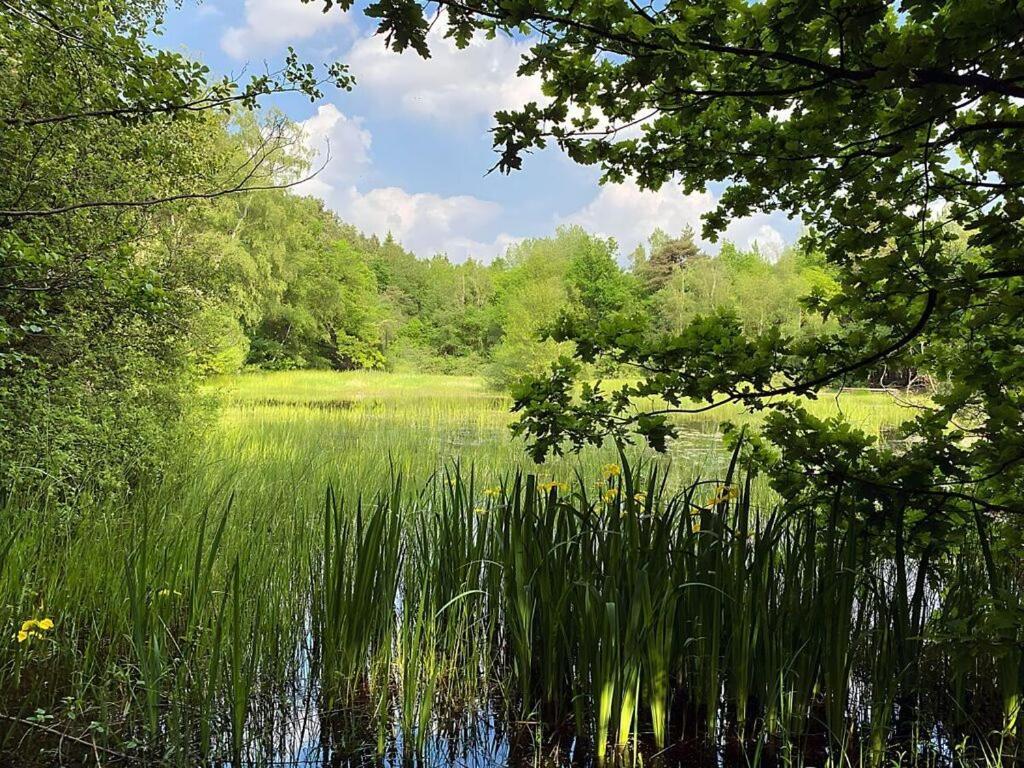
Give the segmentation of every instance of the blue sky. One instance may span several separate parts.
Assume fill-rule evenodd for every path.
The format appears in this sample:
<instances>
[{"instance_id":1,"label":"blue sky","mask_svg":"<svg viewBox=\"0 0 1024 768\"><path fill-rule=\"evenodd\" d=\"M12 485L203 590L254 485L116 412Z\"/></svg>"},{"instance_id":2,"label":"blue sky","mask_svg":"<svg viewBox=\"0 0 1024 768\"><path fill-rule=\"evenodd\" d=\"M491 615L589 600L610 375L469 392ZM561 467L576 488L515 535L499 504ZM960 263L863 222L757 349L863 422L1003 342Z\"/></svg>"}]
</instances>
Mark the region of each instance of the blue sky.
<instances>
[{"instance_id":1,"label":"blue sky","mask_svg":"<svg viewBox=\"0 0 1024 768\"><path fill-rule=\"evenodd\" d=\"M657 226L673 234L689 224L699 229L699 216L714 205L714 193L686 195L672 185L654 193L640 191L632 184L599 186L597 168L579 167L553 148L529 157L520 173L485 175L495 161L488 132L494 111L541 99L538 81L514 76L526 43L503 39L476 42L463 52L439 38L432 43L433 57L427 61L410 52L400 55L389 53L360 12L322 14L320 2L307 5L295 0L186 0L181 8L169 8L159 45L203 60L217 75L279 69L289 44L313 64L338 60L348 63L358 83L352 92L329 90L318 104L293 96L267 101L303 125L309 145L322 153L330 146L328 166L300 191L320 197L343 218L368 233L392 234L421 257L443 252L457 262L472 256L487 261L521 238L549 235L561 224L577 223L598 234L616 238L623 258ZM733 225L727 236L745 246L756 240L770 253L796 238L798 225L778 215L757 215Z\"/></svg>"}]
</instances>

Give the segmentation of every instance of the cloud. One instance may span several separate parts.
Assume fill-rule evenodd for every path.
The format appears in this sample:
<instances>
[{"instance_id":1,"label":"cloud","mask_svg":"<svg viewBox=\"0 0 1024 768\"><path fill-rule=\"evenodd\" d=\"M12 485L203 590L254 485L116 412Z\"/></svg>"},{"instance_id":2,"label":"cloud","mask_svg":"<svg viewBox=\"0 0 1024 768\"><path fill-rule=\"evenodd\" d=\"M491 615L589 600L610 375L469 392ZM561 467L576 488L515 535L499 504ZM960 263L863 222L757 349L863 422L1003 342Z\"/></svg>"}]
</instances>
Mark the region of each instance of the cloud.
<instances>
[{"instance_id":1,"label":"cloud","mask_svg":"<svg viewBox=\"0 0 1024 768\"><path fill-rule=\"evenodd\" d=\"M460 262L470 257L486 263L504 255L509 248L528 239L521 236L514 236L504 231L489 240L482 240L465 237L454 237L447 240L443 250L454 262Z\"/></svg>"},{"instance_id":2,"label":"cloud","mask_svg":"<svg viewBox=\"0 0 1024 768\"><path fill-rule=\"evenodd\" d=\"M355 185L335 186L317 178L296 188L295 192L317 196L344 221L355 226L365 234L382 238L390 234L407 249L424 258L443 253L457 263L471 257L488 262L518 240L504 233L488 240L485 233L501 212L501 206L496 203L467 195L444 196L426 192L411 192L399 187L378 187L362 192Z\"/></svg>"},{"instance_id":3,"label":"cloud","mask_svg":"<svg viewBox=\"0 0 1024 768\"><path fill-rule=\"evenodd\" d=\"M664 187L658 192L644 191L631 181L621 184L609 184L601 187L594 199L581 209L563 218L563 223L580 225L585 229L603 236L616 238L623 254L630 252L657 227L675 235L688 225L699 229L700 215L714 208L714 197L709 193L684 194L676 188Z\"/></svg>"},{"instance_id":4,"label":"cloud","mask_svg":"<svg viewBox=\"0 0 1024 768\"><path fill-rule=\"evenodd\" d=\"M318 158L325 158L326 147L330 146L330 160L318 175L295 188L295 192L320 198L343 219L366 233L383 237L390 233L406 247L422 257L444 252L459 262L470 256L487 260L502 252L514 239L504 234L490 240L485 234L501 211L499 204L467 195L443 196L427 192L411 192L396 186L378 187L363 191L363 183L372 171L371 145L372 137L360 117L348 117L331 103L318 108L316 114L299 123L306 147Z\"/></svg>"},{"instance_id":5,"label":"cloud","mask_svg":"<svg viewBox=\"0 0 1024 768\"><path fill-rule=\"evenodd\" d=\"M591 232L616 239L623 258L647 239L654 230L659 228L674 236L689 225L699 234L702 225L701 216L715 208L717 197L710 192L685 193L679 186L670 184L655 192L641 189L635 182L628 181L621 184L609 184L602 186L593 200L579 210L558 219L558 224L578 224ZM778 228L785 227L788 220L780 215L755 214L732 222L722 237L749 248L756 242L763 252L771 258L775 258L785 245L785 239ZM698 241L707 250L716 251L718 247L698 237Z\"/></svg>"},{"instance_id":6,"label":"cloud","mask_svg":"<svg viewBox=\"0 0 1024 768\"><path fill-rule=\"evenodd\" d=\"M329 157L329 161L314 181L332 186L353 182L369 172L371 165L370 151L372 140L371 132L365 128L362 117L348 117L333 104L319 106L314 115L298 124L303 134L304 145L322 162Z\"/></svg>"},{"instance_id":7,"label":"cloud","mask_svg":"<svg viewBox=\"0 0 1024 768\"><path fill-rule=\"evenodd\" d=\"M518 108L529 102L543 100L539 77L516 77L516 71L530 44L500 36L490 41L476 36L466 49L459 50L453 41L443 37L444 18L435 23L428 37L432 57L425 60L411 52L397 54L387 49L378 35L358 40L345 58L359 86L383 104L396 104L406 113L446 123L458 122L492 115L496 110Z\"/></svg>"},{"instance_id":8,"label":"cloud","mask_svg":"<svg viewBox=\"0 0 1024 768\"><path fill-rule=\"evenodd\" d=\"M446 197L431 193L412 193L397 187L383 187L361 193L352 187L334 199L343 218L353 223L365 232L383 236L390 232L406 247L421 256L428 256L438 252L445 252L459 262L473 253L475 241L466 236L466 232L478 231L494 220L501 210L499 204L466 195Z\"/></svg>"},{"instance_id":9,"label":"cloud","mask_svg":"<svg viewBox=\"0 0 1024 768\"><path fill-rule=\"evenodd\" d=\"M223 15L223 11L215 4L208 2L200 2L197 6L197 15L202 18L208 18L219 17Z\"/></svg>"},{"instance_id":10,"label":"cloud","mask_svg":"<svg viewBox=\"0 0 1024 768\"><path fill-rule=\"evenodd\" d=\"M748 249L756 246L762 255L770 261L774 262L781 255L787 244L782 234L770 224L761 224L753 235L749 236L746 243Z\"/></svg>"},{"instance_id":11,"label":"cloud","mask_svg":"<svg viewBox=\"0 0 1024 768\"><path fill-rule=\"evenodd\" d=\"M244 25L229 27L223 34L220 41L221 48L234 59L242 60L266 51L279 49L290 43L308 38L325 29L353 24L348 15L334 10L324 14L319 3L304 3L297 0L244 0Z\"/></svg>"}]
</instances>

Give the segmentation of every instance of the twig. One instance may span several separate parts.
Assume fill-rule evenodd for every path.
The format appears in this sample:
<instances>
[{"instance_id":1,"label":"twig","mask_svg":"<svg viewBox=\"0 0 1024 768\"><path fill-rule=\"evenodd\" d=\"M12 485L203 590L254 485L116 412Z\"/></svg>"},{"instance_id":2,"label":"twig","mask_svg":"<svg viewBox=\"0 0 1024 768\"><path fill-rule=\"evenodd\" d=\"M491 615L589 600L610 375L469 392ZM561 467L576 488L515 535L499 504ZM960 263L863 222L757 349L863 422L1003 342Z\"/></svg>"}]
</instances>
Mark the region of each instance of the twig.
<instances>
[{"instance_id":1,"label":"twig","mask_svg":"<svg viewBox=\"0 0 1024 768\"><path fill-rule=\"evenodd\" d=\"M54 727L30 720L0 713L0 718L5 720L23 725L27 727L39 729L90 748L101 751L109 755L126 760L130 760L130 756L126 753L96 744L95 740L89 741L79 737L74 736Z\"/></svg>"}]
</instances>

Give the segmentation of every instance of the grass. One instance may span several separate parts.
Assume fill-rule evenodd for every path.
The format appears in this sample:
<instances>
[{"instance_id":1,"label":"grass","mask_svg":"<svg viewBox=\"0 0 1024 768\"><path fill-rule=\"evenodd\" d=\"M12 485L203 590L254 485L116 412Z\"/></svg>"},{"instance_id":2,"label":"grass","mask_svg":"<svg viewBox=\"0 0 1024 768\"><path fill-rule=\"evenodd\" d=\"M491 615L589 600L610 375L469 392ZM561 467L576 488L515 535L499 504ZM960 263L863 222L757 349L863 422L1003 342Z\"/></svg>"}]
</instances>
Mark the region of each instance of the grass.
<instances>
[{"instance_id":1,"label":"grass","mask_svg":"<svg viewBox=\"0 0 1024 768\"><path fill-rule=\"evenodd\" d=\"M586 451L580 458L554 459L539 467L525 457L523 443L509 436L511 398L489 390L482 378L366 371L340 374L324 370L243 375L217 382L212 389L227 401L221 427L207 447L207 462L243 459L231 472L279 464L298 474L322 481L342 466L357 490L380 484L382 464L399 471L413 484L421 482L443 463L457 459L476 467L483 476L498 476L517 466L544 476L570 477L582 465L598 466L618 458L612 448ZM734 406L715 412L679 417L683 436L668 453L680 480L690 480L724 470L725 458L718 448L723 420L747 422L752 419ZM904 417L908 411L894 398L878 391L851 390L807 403L812 413L819 416L842 413L868 433L878 435Z\"/></svg>"},{"instance_id":2,"label":"grass","mask_svg":"<svg viewBox=\"0 0 1024 768\"><path fill-rule=\"evenodd\" d=\"M521 752L610 762L636 754L691 757L703 750L769 764L936 764L946 755L995 761L1014 751L1021 656L1011 650L958 669L955 648L926 636L927 617L983 597L980 552L944 553L949 565L921 596L933 612L911 619L904 580L917 566L865 548L863 532L832 516L780 515L767 488L749 481L719 446L716 420L688 418L671 462L605 448L537 468L508 435L508 401L474 378L297 372L240 376L215 385L225 404L196 453L174 472L120 498L82 498L72 506L10 493L0 513L11 536L0 541L0 625L12 636L26 618L52 618L54 626L25 641L0 642L1 759L44 765L62 761L258 765L277 760L402 756L447 765L458 748L493 762ZM878 393L850 392L811 404L820 415L841 408L874 433L899 419L899 406ZM943 730L905 739L905 730L939 724Z\"/></svg>"}]
</instances>

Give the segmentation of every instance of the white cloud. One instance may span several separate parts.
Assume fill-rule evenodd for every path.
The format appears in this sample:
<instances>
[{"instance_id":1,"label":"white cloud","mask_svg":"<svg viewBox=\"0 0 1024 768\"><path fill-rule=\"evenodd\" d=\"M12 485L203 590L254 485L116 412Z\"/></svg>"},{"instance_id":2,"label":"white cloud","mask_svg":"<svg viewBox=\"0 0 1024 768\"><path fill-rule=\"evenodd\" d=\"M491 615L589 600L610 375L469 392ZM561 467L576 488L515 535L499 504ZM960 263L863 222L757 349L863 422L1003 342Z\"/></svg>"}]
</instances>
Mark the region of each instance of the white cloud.
<instances>
[{"instance_id":1,"label":"white cloud","mask_svg":"<svg viewBox=\"0 0 1024 768\"><path fill-rule=\"evenodd\" d=\"M409 50L400 55L386 49L379 35L358 40L344 59L361 88L383 103L394 103L407 113L448 123L492 115L495 110L517 108L531 101L543 101L539 77L516 77L516 71L530 44L500 37L490 41L476 37L466 49L459 50L453 41L443 37L444 21L442 17L435 24L428 37L432 57L425 60Z\"/></svg>"},{"instance_id":2,"label":"white cloud","mask_svg":"<svg viewBox=\"0 0 1024 768\"><path fill-rule=\"evenodd\" d=\"M755 233L748 238L746 244L749 249L756 246L762 255L770 261L775 262L782 253L787 244L782 234L770 224L761 224Z\"/></svg>"},{"instance_id":3,"label":"white cloud","mask_svg":"<svg viewBox=\"0 0 1024 768\"><path fill-rule=\"evenodd\" d=\"M617 239L622 253L628 253L655 229L660 228L673 235L689 225L699 230L700 215L714 207L714 197L709 193L683 194L680 190L667 186L656 192L644 191L631 181L621 184L609 184L601 187L594 199L580 210L563 218L564 223L580 225L589 231Z\"/></svg>"},{"instance_id":4,"label":"white cloud","mask_svg":"<svg viewBox=\"0 0 1024 768\"><path fill-rule=\"evenodd\" d=\"M378 187L362 192L355 185L333 186L318 177L295 188L296 193L317 196L346 222L352 224L364 233L382 238L390 234L406 248L423 258L442 253L457 263L471 257L488 262L518 240L504 233L489 241L484 234L501 211L501 206L496 203L467 195L445 196L432 193L413 192L397 187Z\"/></svg>"},{"instance_id":5,"label":"white cloud","mask_svg":"<svg viewBox=\"0 0 1024 768\"><path fill-rule=\"evenodd\" d=\"M510 247L522 242L528 238L513 235L503 232L489 240L484 241L465 237L450 238L443 249L453 261L460 262L471 256L478 261L489 262L496 258L504 255Z\"/></svg>"},{"instance_id":6,"label":"white cloud","mask_svg":"<svg viewBox=\"0 0 1024 768\"><path fill-rule=\"evenodd\" d=\"M322 162L329 158L327 164L313 181L332 186L353 182L369 171L371 165L370 150L372 139L370 131L365 128L361 117L348 117L331 103L319 107L313 116L299 123L305 145Z\"/></svg>"},{"instance_id":7,"label":"white cloud","mask_svg":"<svg viewBox=\"0 0 1024 768\"><path fill-rule=\"evenodd\" d=\"M421 256L426 256L439 252L446 252L456 261L473 254L474 241L466 237L466 233L478 230L493 221L500 211L500 206L495 203L466 195L446 197L431 193L412 193L397 187L383 187L360 193L354 187L335 197L342 216L365 232L382 236L390 232L406 247Z\"/></svg>"},{"instance_id":8,"label":"white cloud","mask_svg":"<svg viewBox=\"0 0 1024 768\"><path fill-rule=\"evenodd\" d=\"M620 184L609 184L602 186L593 200L581 209L558 220L559 224L577 224L594 233L607 237L614 237L620 246L620 255L624 258L639 244L644 242L654 229L659 228L673 236L689 225L699 234L701 229L701 216L714 208L717 203L716 196L709 192L685 193L678 185L666 185L656 192L640 189L633 180ZM778 227L785 225L786 219L779 215L757 214L732 222L722 237L750 248L755 243L770 259L778 256L786 242ZM697 238L705 249L715 251L718 247Z\"/></svg>"},{"instance_id":9,"label":"white cloud","mask_svg":"<svg viewBox=\"0 0 1024 768\"><path fill-rule=\"evenodd\" d=\"M216 5L209 2L201 2L197 7L197 15L202 18L210 18L222 16L224 12Z\"/></svg>"},{"instance_id":10,"label":"white cloud","mask_svg":"<svg viewBox=\"0 0 1024 768\"><path fill-rule=\"evenodd\" d=\"M320 3L304 3L297 0L244 0L244 25L229 27L223 34L220 41L221 48L231 57L239 60L249 58L262 52L280 48L287 44L308 38L324 29L353 24L347 15L335 8L324 14Z\"/></svg>"},{"instance_id":11,"label":"white cloud","mask_svg":"<svg viewBox=\"0 0 1024 768\"><path fill-rule=\"evenodd\" d=\"M420 257L442 252L458 262L470 256L488 261L521 239L507 233L493 234L502 209L497 203L468 195L445 196L429 192L414 192L395 186L373 187L372 182L372 136L360 117L345 116L333 103L320 106L315 114L300 123L306 145L314 157L323 159L329 146L330 160L318 175L295 189L302 194L315 195L345 220L367 233L383 237L390 233ZM591 232L616 239L623 259L657 227L675 235L688 225L700 232L701 216L714 208L718 200L712 192L684 193L679 186L670 184L655 192L640 189L633 181L602 186L591 201L576 212L553 220L551 224L579 224ZM780 229L790 231L784 216L757 214L731 223L723 237L748 248L756 244L768 258L776 258L786 244ZM704 247L713 252L717 247L702 241Z\"/></svg>"},{"instance_id":12,"label":"white cloud","mask_svg":"<svg viewBox=\"0 0 1024 768\"><path fill-rule=\"evenodd\" d=\"M445 196L423 192L412 192L392 186L361 190L361 183L373 168L370 153L372 137L360 117L347 117L331 103L318 108L317 113L300 123L306 145L321 162L329 145L330 159L318 175L295 188L295 192L319 197L343 219L366 233L383 237L390 233L406 247L422 257L444 252L457 262L471 256L489 260L502 252L514 239L504 234L491 241L480 233L486 233L501 209L498 204L467 195Z\"/></svg>"}]
</instances>

